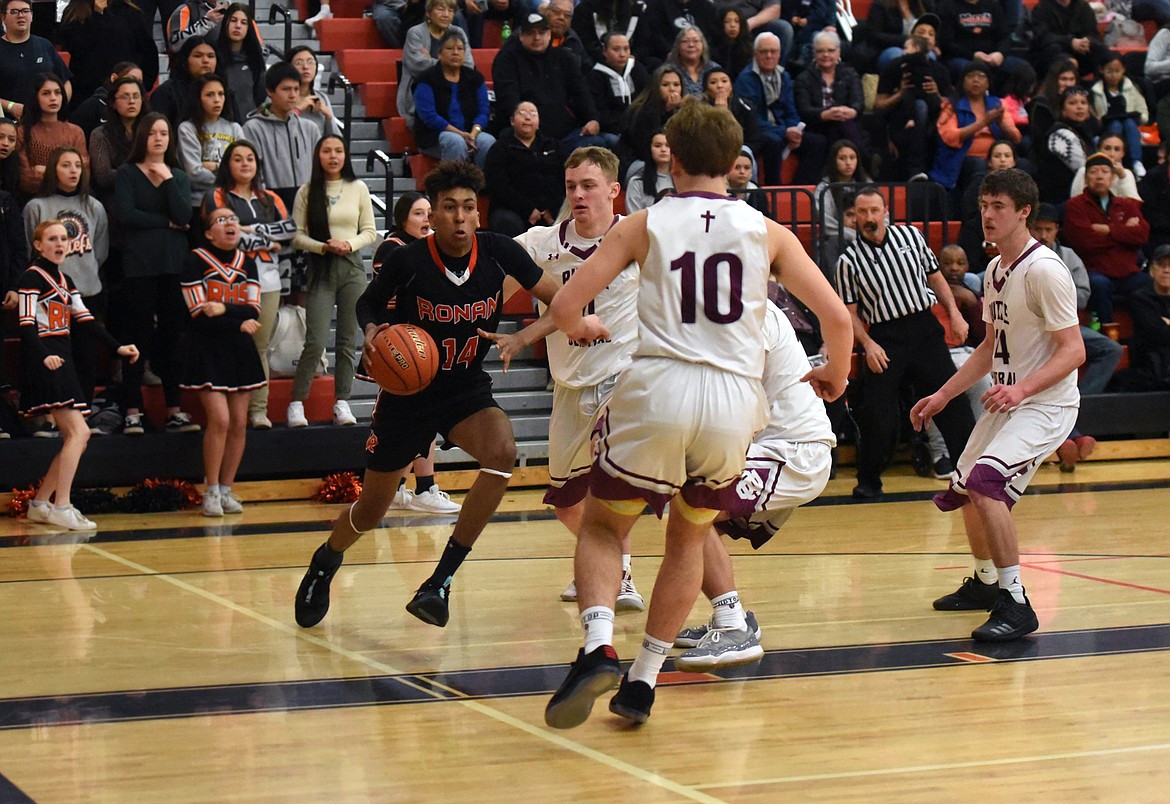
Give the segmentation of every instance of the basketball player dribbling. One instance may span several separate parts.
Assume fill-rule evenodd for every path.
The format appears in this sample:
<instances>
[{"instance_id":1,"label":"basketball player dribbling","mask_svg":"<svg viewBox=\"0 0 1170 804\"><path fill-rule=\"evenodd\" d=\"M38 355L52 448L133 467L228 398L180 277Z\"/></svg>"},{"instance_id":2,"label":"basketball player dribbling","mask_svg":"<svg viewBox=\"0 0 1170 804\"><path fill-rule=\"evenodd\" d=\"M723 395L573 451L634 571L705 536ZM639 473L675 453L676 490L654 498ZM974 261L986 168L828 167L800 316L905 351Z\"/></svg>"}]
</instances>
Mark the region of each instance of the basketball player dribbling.
<instances>
[{"instance_id":1,"label":"basketball player dribbling","mask_svg":"<svg viewBox=\"0 0 1170 804\"><path fill-rule=\"evenodd\" d=\"M976 641L1007 642L1037 630L1039 622L1021 583L1018 537L1011 511L1044 459L1058 448L1075 425L1079 403L1076 368L1084 361L1084 346L1079 330L1075 290L1070 273L1057 254L1032 238L1027 225L1039 205L1037 183L1017 168L990 172L979 188L980 208L985 239L996 244L1000 252L985 272L983 318L987 325L986 338L953 377L935 393L917 402L910 412L912 425L920 432L948 402L990 371L993 385L982 397L985 409L957 463L955 475L948 490L935 496L935 504L944 511L962 508L967 538L977 566L973 577L966 578L958 590L933 602L935 610L991 610L988 620L971 633Z\"/></svg>"},{"instance_id":2,"label":"basketball player dribbling","mask_svg":"<svg viewBox=\"0 0 1170 804\"><path fill-rule=\"evenodd\" d=\"M631 365L621 374L601 423L601 434L575 557L575 578L586 643L544 712L547 725L568 729L585 721L596 698L619 683L621 666L612 644L614 610L621 577L621 543L648 502L660 516L669 502L665 553L651 601L643 647L609 707L613 712L639 722L649 717L657 674L698 593L703 570L703 545L719 507L719 490L739 479L752 435L766 423L765 402L761 382L764 361L763 332L769 265L788 289L819 314L822 309L830 316L829 362L807 375L818 395L833 400L845 390L851 342L833 316L841 302L793 234L739 200L727 198L725 177L742 147L742 131L728 110L688 100L665 126L677 194L619 222L553 300L550 311L558 327L571 339L587 343L611 335L599 317L583 314L583 308L633 261L642 266L638 300L639 340Z\"/></svg>"},{"instance_id":3,"label":"basketball player dribbling","mask_svg":"<svg viewBox=\"0 0 1170 804\"><path fill-rule=\"evenodd\" d=\"M315 626L328 612L330 583L341 564L345 550L381 521L392 501L405 470L416 457L427 454L436 432L475 458L482 467L463 504L451 536L432 576L419 587L406 610L425 622L442 627L448 622L451 580L503 498L517 456L511 423L492 397L491 380L481 364L492 343L480 333L495 332L501 316L505 277L511 277L545 303L552 299L558 284L531 261L522 248L505 236L478 230L477 195L484 185L481 171L469 163L444 161L425 177L427 194L433 199L432 234L394 252L358 302L358 319L365 332L364 359L367 363L374 334L393 323L413 323L430 333L439 349L440 367L435 379L420 393L403 397L380 392L366 449L367 463L361 495L336 521L329 539L316 550L295 597L295 619L303 627ZM394 296L398 302L385 324L387 301Z\"/></svg>"}]
</instances>

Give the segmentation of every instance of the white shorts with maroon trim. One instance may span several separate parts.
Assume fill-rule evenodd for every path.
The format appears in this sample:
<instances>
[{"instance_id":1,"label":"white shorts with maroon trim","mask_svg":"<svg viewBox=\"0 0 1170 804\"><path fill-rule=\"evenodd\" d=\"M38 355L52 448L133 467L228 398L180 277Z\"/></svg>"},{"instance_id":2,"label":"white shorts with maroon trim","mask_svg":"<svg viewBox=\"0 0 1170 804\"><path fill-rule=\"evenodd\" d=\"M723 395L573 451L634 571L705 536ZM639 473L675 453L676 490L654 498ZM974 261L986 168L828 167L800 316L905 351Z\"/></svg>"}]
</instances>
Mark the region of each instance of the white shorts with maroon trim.
<instances>
[{"instance_id":1,"label":"white shorts with maroon trim","mask_svg":"<svg viewBox=\"0 0 1170 804\"><path fill-rule=\"evenodd\" d=\"M557 383L554 390L553 403L549 424L549 464L550 488L544 498L544 503L559 507L568 507L582 500L588 488L588 476L594 459L595 445L594 437L598 422L613 392L617 379L615 375L597 385L574 388Z\"/></svg>"}]
</instances>

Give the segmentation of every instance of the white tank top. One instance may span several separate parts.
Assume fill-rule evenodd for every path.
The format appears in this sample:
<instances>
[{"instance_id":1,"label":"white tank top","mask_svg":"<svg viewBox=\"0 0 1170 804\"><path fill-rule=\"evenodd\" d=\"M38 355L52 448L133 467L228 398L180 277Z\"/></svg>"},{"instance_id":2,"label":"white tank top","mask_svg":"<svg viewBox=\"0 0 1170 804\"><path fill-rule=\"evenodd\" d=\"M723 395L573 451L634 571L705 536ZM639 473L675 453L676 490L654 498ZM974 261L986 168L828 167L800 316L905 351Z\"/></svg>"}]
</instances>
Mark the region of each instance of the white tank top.
<instances>
[{"instance_id":1,"label":"white tank top","mask_svg":"<svg viewBox=\"0 0 1170 804\"><path fill-rule=\"evenodd\" d=\"M597 385L622 371L631 361L638 334L637 315L637 300L639 271L636 263L630 263L593 301L586 312L597 314L610 330L611 338L587 343L570 340L559 329L546 338L551 373L557 382L568 387L577 388ZM591 255L604 236L595 238L585 238L578 235L572 219L568 219L552 226L532 228L514 239L526 249L533 261L563 285L587 257ZM540 304L542 315L547 308ZM613 224L619 220L619 216L614 216Z\"/></svg>"},{"instance_id":2,"label":"white tank top","mask_svg":"<svg viewBox=\"0 0 1170 804\"><path fill-rule=\"evenodd\" d=\"M639 331L638 357L663 357L707 365L757 380L763 373L763 324L770 264L764 215L741 200L704 193L689 193L665 198L647 210L648 254L642 269L638 303Z\"/></svg>"},{"instance_id":3,"label":"white tank top","mask_svg":"<svg viewBox=\"0 0 1170 804\"><path fill-rule=\"evenodd\" d=\"M773 304L767 303L765 324L766 352L763 380L763 385L768 405L768 424L752 441L765 446L774 441L807 442L823 442L835 447L835 437L823 402L815 394L810 384L801 380L812 368L790 322L781 310Z\"/></svg>"}]
</instances>

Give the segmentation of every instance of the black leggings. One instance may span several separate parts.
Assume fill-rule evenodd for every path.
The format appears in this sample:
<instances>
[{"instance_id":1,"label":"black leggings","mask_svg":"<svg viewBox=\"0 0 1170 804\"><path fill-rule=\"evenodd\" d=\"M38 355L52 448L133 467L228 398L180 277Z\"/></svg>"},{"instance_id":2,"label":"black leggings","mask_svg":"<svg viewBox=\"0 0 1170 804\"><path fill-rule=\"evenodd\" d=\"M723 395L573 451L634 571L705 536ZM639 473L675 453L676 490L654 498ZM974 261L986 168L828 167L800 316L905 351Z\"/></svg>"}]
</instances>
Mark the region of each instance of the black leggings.
<instances>
[{"instance_id":1,"label":"black leggings","mask_svg":"<svg viewBox=\"0 0 1170 804\"><path fill-rule=\"evenodd\" d=\"M152 370L161 380L167 407L177 407L180 401L179 380L179 355L180 339L188 314L181 292L178 274L125 278L111 302L111 314L118 320L120 340L124 343L136 345L142 354L135 364L123 359L123 409L142 408L142 383L146 359L150 360Z\"/></svg>"}]
</instances>

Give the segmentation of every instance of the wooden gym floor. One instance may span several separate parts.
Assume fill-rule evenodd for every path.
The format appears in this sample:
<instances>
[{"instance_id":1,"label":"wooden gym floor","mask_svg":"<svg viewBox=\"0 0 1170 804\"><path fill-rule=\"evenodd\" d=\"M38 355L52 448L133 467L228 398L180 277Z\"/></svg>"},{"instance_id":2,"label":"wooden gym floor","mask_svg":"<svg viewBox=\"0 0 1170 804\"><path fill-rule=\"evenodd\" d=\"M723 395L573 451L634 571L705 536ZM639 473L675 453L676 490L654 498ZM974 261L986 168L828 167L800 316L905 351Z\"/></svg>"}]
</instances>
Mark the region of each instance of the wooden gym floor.
<instances>
[{"instance_id":1,"label":"wooden gym floor","mask_svg":"<svg viewBox=\"0 0 1170 804\"><path fill-rule=\"evenodd\" d=\"M1170 780L1170 552L1166 535L1170 460L1089 463L1068 476L1047 465L1017 511L1026 585L1041 618L1041 632L1015 644L988 648L968 639L982 615L931 611L931 599L954 588L970 569L959 516L940 514L928 500L943 484L892 472L883 504L849 505L850 477L833 481L819 504L799 510L779 536L758 554L735 545L738 590L762 623L765 660L712 676L665 672L650 722L633 729L606 712L607 695L581 729L558 733L543 726L542 709L580 643L576 608L557 599L571 575L572 541L532 491L512 492L454 582L451 623L443 630L416 621L402 610L412 590L428 575L449 533L451 519L393 515L352 549L333 586L334 607L320 627L305 631L293 625L291 600L306 562L340 507L309 503L249 504L245 514L216 524L192 513L99 517L100 531L87 541L7 518L0 527L0 801L271 801L297 798L345 801L941 801L961 799L1166 801ZM662 525L647 516L635 530L634 577L648 599L662 551ZM641 637L645 615L621 614L617 622L617 651L632 660ZM709 606L700 600L690 620L705 620Z\"/></svg>"}]
</instances>

